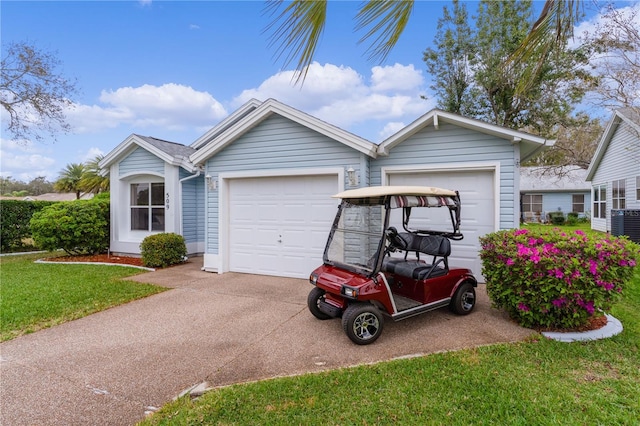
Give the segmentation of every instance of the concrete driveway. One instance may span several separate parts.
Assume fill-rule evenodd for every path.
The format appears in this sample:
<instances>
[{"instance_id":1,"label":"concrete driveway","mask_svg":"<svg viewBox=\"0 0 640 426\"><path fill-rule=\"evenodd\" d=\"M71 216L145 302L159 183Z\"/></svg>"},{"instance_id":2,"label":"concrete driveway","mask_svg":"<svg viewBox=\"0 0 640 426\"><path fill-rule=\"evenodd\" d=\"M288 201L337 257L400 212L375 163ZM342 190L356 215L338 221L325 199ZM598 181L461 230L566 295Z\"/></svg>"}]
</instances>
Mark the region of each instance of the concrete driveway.
<instances>
[{"instance_id":1,"label":"concrete driveway","mask_svg":"<svg viewBox=\"0 0 640 426\"><path fill-rule=\"evenodd\" d=\"M414 355L520 340L533 333L510 322L502 313L491 308L483 285L479 285L477 309L469 316L459 317L443 309L396 323L386 321L384 334L371 346L356 346L344 334L339 320L318 321L306 309L306 297L312 286L304 280L230 273L219 275L200 271L200 260L196 259L184 265L131 277L136 281L152 283L175 288L169 291L0 344L0 425L130 425L140 420L187 388L203 382L212 387L285 375L314 372Z\"/></svg>"}]
</instances>

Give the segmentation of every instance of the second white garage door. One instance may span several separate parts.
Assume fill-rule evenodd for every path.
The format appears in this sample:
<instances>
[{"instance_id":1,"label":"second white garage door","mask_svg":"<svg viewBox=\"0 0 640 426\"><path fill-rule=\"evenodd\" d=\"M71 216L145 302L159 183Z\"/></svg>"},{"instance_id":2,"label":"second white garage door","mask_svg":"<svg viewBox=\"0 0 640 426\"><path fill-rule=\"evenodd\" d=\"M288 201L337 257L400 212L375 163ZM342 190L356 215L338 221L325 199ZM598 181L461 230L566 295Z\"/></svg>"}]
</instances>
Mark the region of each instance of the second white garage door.
<instances>
[{"instance_id":1,"label":"second white garage door","mask_svg":"<svg viewBox=\"0 0 640 426\"><path fill-rule=\"evenodd\" d=\"M229 271L300 278L308 278L311 271L322 264L322 257L326 241L338 202L330 197L339 191L338 175L288 176L233 179L229 181Z\"/></svg>"},{"instance_id":2,"label":"second white garage door","mask_svg":"<svg viewBox=\"0 0 640 426\"><path fill-rule=\"evenodd\" d=\"M480 171L441 171L389 174L389 185L415 185L432 186L459 191L462 205L461 216L461 230L464 236L463 241L452 241L452 253L449 265L470 268L478 280L484 281L481 274L481 261L479 257L480 248L479 237L495 231L495 218L494 171L490 170L482 170ZM417 227L451 229L451 223L448 215L440 214L435 218L422 217L422 223L420 217L413 217L419 214L421 209L413 209L411 221Z\"/></svg>"}]
</instances>

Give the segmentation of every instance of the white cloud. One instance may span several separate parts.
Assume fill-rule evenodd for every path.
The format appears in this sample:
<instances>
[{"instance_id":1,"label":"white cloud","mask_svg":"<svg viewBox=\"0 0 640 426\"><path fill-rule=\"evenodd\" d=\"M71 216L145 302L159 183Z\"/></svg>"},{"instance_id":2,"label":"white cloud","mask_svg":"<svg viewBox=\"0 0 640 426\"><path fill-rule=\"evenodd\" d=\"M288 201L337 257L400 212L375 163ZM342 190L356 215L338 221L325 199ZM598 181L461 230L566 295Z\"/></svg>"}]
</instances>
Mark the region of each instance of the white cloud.
<instances>
[{"instance_id":1,"label":"white cloud","mask_svg":"<svg viewBox=\"0 0 640 426\"><path fill-rule=\"evenodd\" d=\"M386 124L382 130L379 135L382 141L383 140L384 140L396 133L405 127L405 124L402 122L390 122Z\"/></svg>"},{"instance_id":2,"label":"white cloud","mask_svg":"<svg viewBox=\"0 0 640 426\"><path fill-rule=\"evenodd\" d=\"M190 24L189 27L190 30L199 30L200 28L200 26L196 24Z\"/></svg>"},{"instance_id":3,"label":"white cloud","mask_svg":"<svg viewBox=\"0 0 640 426\"><path fill-rule=\"evenodd\" d=\"M102 91L100 97L101 105L76 105L66 113L75 133L89 133L117 127L124 124L136 127L156 127L168 130L181 130L194 127L210 127L228 114L223 105L207 92L196 91L191 87L172 83L160 86L146 85L138 87L125 87L109 91Z\"/></svg>"},{"instance_id":4,"label":"white cloud","mask_svg":"<svg viewBox=\"0 0 640 426\"><path fill-rule=\"evenodd\" d=\"M372 68L372 72L371 81L372 85L371 89L376 92L390 91L403 92L410 92L415 90L423 85L424 81L421 70L416 70L412 64L406 66L397 63L392 66L376 66Z\"/></svg>"},{"instance_id":5,"label":"white cloud","mask_svg":"<svg viewBox=\"0 0 640 426\"><path fill-rule=\"evenodd\" d=\"M0 139L0 174L4 177L11 177L16 180L28 182L39 176L44 176L49 180L55 179L56 175L49 170L46 169L56 163L55 159L49 156L48 150L41 147L37 147L28 142L18 142L4 139Z\"/></svg>"},{"instance_id":6,"label":"white cloud","mask_svg":"<svg viewBox=\"0 0 640 426\"><path fill-rule=\"evenodd\" d=\"M374 127L384 126L384 120L412 120L427 110L427 103L420 98L424 81L422 74L411 65L376 66L371 69L371 84L367 84L365 78L350 67L338 66L331 64L321 65L315 61L310 67L303 86L294 85L294 71L284 71L268 78L259 87L243 91L232 103L237 106L252 98L263 100L274 98L337 126L350 130L359 123L380 119L383 123L375 123ZM372 133L359 135L368 138L373 138L382 128L372 129Z\"/></svg>"},{"instance_id":7,"label":"white cloud","mask_svg":"<svg viewBox=\"0 0 640 426\"><path fill-rule=\"evenodd\" d=\"M81 151L79 152L80 162L84 163L88 161L90 161L97 157L99 155L105 155L105 152L99 148L95 147L92 147L84 153Z\"/></svg>"}]
</instances>

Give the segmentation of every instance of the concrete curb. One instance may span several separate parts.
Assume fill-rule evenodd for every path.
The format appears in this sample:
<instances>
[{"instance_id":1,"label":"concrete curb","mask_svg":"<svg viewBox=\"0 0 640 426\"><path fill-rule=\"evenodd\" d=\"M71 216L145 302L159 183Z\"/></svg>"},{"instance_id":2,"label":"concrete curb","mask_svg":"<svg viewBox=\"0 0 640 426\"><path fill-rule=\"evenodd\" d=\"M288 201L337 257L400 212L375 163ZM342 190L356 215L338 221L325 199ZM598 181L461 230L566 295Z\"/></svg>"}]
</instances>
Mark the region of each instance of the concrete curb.
<instances>
[{"instance_id":1,"label":"concrete curb","mask_svg":"<svg viewBox=\"0 0 640 426\"><path fill-rule=\"evenodd\" d=\"M605 314L608 323L600 329L583 332L541 332L547 338L562 342L569 342L582 341L597 340L611 337L620 333L623 331L623 327L620 321L614 317L608 314Z\"/></svg>"}]
</instances>

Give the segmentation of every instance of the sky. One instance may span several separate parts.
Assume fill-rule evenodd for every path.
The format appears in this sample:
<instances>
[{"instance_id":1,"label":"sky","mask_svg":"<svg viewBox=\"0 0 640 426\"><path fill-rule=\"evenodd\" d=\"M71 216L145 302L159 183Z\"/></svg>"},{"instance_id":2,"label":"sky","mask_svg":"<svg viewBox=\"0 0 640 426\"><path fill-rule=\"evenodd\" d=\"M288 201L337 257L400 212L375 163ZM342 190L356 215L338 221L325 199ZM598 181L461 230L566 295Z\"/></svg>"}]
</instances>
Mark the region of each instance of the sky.
<instances>
[{"instance_id":1,"label":"sky","mask_svg":"<svg viewBox=\"0 0 640 426\"><path fill-rule=\"evenodd\" d=\"M0 175L27 182L41 175L54 182L66 164L83 162L110 151L133 133L188 145L251 98L262 100L273 98L369 140L378 143L436 106L422 54L433 42L444 5L452 5L449 1L417 1L410 21L398 44L382 64L367 60L366 45L357 44L362 34L354 32L354 18L360 1L335 1L329 3L327 25L304 85L292 84L294 64L284 68L284 60L276 58L277 48L270 45L266 27L273 20L262 1L47 1L43 2L2 0L0 4L0 35L3 47L8 42L28 41L40 48L54 53L61 63L58 70L68 78L75 79L79 92L66 116L73 131L41 142L13 141L3 128L0 137ZM586 17L579 28L589 28L599 17L594 4L585 0ZM470 14L476 11L476 2L467 2ZM544 3L537 0L533 5L538 12Z\"/></svg>"}]
</instances>

